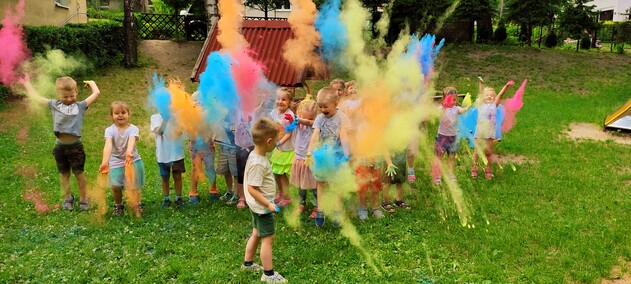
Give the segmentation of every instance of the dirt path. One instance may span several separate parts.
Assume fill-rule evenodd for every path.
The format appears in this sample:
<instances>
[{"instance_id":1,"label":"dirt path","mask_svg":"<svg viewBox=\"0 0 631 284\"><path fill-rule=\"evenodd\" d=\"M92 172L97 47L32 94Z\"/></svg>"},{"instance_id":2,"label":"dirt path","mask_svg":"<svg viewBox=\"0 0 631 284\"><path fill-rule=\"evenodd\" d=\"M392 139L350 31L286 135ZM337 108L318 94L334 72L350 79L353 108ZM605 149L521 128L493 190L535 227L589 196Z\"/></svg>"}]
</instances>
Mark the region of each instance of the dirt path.
<instances>
[{"instance_id":1,"label":"dirt path","mask_svg":"<svg viewBox=\"0 0 631 284\"><path fill-rule=\"evenodd\" d=\"M570 123L570 129L567 133L568 137L574 139L588 139L602 141L612 140L617 143L631 145L631 138L623 136L615 136L607 132L602 130L602 128L596 125L588 123Z\"/></svg>"},{"instance_id":2,"label":"dirt path","mask_svg":"<svg viewBox=\"0 0 631 284\"><path fill-rule=\"evenodd\" d=\"M158 74L165 77L179 77L182 82L190 82L190 77L199 54L203 46L203 42L193 41L179 42L175 42L168 40L144 40L139 42L138 48L143 55L151 58L158 64L157 69Z\"/></svg>"}]
</instances>

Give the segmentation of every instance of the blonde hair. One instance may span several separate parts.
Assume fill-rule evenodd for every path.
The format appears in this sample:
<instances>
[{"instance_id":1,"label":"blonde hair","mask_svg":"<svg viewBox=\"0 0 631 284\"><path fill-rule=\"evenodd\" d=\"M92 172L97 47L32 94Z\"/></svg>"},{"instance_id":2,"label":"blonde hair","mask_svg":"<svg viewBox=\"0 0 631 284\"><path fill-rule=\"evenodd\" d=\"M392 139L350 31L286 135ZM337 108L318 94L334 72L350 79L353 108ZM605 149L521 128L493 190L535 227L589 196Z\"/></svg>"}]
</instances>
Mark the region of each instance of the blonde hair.
<instances>
[{"instance_id":1,"label":"blonde hair","mask_svg":"<svg viewBox=\"0 0 631 284\"><path fill-rule=\"evenodd\" d=\"M443 96L452 95L457 95L457 89L453 87L447 87L445 88L444 88L442 92L443 92Z\"/></svg>"},{"instance_id":2,"label":"blonde hair","mask_svg":"<svg viewBox=\"0 0 631 284\"><path fill-rule=\"evenodd\" d=\"M279 135L280 131L278 124L271 120L270 118L265 117L256 121L252 127L252 136L254 144L260 146L264 145L267 139L276 137Z\"/></svg>"},{"instance_id":3,"label":"blonde hair","mask_svg":"<svg viewBox=\"0 0 631 284\"><path fill-rule=\"evenodd\" d=\"M58 91L64 91L69 92L73 91L78 92L77 85L76 81L70 77L58 77L56 81L56 87Z\"/></svg>"},{"instance_id":4,"label":"blonde hair","mask_svg":"<svg viewBox=\"0 0 631 284\"><path fill-rule=\"evenodd\" d=\"M349 93L349 89L352 87L353 87L357 88L355 79L345 83L345 92L348 93Z\"/></svg>"},{"instance_id":5,"label":"blonde hair","mask_svg":"<svg viewBox=\"0 0 631 284\"><path fill-rule=\"evenodd\" d=\"M344 91L345 91L346 87L344 81L342 79L336 78L338 79L335 79L330 82L330 86L336 88L336 89L340 89Z\"/></svg>"},{"instance_id":6,"label":"blonde hair","mask_svg":"<svg viewBox=\"0 0 631 284\"><path fill-rule=\"evenodd\" d=\"M131 114L131 112L129 107L126 102L120 101L115 101L111 103L110 108L110 115L113 115L114 111L117 110L122 109L126 111L127 113Z\"/></svg>"},{"instance_id":7,"label":"blonde hair","mask_svg":"<svg viewBox=\"0 0 631 284\"><path fill-rule=\"evenodd\" d=\"M488 90L489 91L493 93L493 96L496 96L497 95L495 91L492 87L485 87L483 91L484 91L485 94Z\"/></svg>"},{"instance_id":8,"label":"blonde hair","mask_svg":"<svg viewBox=\"0 0 631 284\"><path fill-rule=\"evenodd\" d=\"M297 108L297 112L302 112L317 113L317 103L312 97L310 94L307 94L304 99L300 102Z\"/></svg>"},{"instance_id":9,"label":"blonde hair","mask_svg":"<svg viewBox=\"0 0 631 284\"><path fill-rule=\"evenodd\" d=\"M328 102L336 102L340 99L336 91L337 90L332 87L324 87L318 91L317 98L318 99L324 100Z\"/></svg>"},{"instance_id":10,"label":"blonde hair","mask_svg":"<svg viewBox=\"0 0 631 284\"><path fill-rule=\"evenodd\" d=\"M278 95L282 95L287 97L290 101L293 101L294 93L293 95L293 90L289 88L285 87L281 87L276 90L276 94Z\"/></svg>"}]
</instances>

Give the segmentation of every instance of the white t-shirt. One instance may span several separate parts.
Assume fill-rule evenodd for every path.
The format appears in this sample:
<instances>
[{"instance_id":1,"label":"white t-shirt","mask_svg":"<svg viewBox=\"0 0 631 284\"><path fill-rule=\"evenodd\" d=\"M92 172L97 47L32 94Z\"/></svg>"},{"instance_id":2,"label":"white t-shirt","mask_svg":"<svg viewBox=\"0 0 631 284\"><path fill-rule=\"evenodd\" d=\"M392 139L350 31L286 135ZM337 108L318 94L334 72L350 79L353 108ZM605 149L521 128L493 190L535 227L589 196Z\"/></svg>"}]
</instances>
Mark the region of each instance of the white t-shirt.
<instances>
[{"instance_id":1,"label":"white t-shirt","mask_svg":"<svg viewBox=\"0 0 631 284\"><path fill-rule=\"evenodd\" d=\"M301 160L306 160L306 156L313 131L313 128L305 125L300 124L294 131L295 141L294 140L295 152L295 158Z\"/></svg>"},{"instance_id":2,"label":"white t-shirt","mask_svg":"<svg viewBox=\"0 0 631 284\"><path fill-rule=\"evenodd\" d=\"M246 163L244 174L244 190L246 201L252 212L259 214L265 214L270 212L267 207L257 202L249 192L248 187L250 185L258 187L264 197L268 200L272 201L276 193L276 184L270 162L265 156L261 156L253 151L250 154Z\"/></svg>"},{"instance_id":3,"label":"white t-shirt","mask_svg":"<svg viewBox=\"0 0 631 284\"><path fill-rule=\"evenodd\" d=\"M136 137L139 141L139 129L135 125L131 124L122 132L119 132L115 124L113 124L106 129L104 135L106 139L111 137L112 141L112 151L109 160L109 169L124 167L125 166L126 154L128 142L130 137ZM132 155L132 161L134 162L141 159L139 155L136 147L133 148Z\"/></svg>"},{"instance_id":4,"label":"white t-shirt","mask_svg":"<svg viewBox=\"0 0 631 284\"><path fill-rule=\"evenodd\" d=\"M163 119L160 114L155 114L151 116L151 131L155 134L156 148L156 157L158 163L168 163L178 161L184 159L183 138L180 136L175 138L171 128L171 124L167 123L167 124L163 129L163 133L160 135L155 133L156 129L163 123Z\"/></svg>"},{"instance_id":5,"label":"white t-shirt","mask_svg":"<svg viewBox=\"0 0 631 284\"><path fill-rule=\"evenodd\" d=\"M294 118L294 113L288 108L284 113L280 113L278 109L273 109L270 113L270 118L275 122L282 125L283 129L280 133L279 140L284 136L285 133L284 128L291 123L285 119L285 114L290 114ZM295 138L292 134L292 137L284 143L277 148L283 152L290 151L294 151L294 140Z\"/></svg>"},{"instance_id":6,"label":"white t-shirt","mask_svg":"<svg viewBox=\"0 0 631 284\"><path fill-rule=\"evenodd\" d=\"M475 134L475 138L490 139L495 139L496 129L496 121L497 105L494 103L484 103L478 107L478 116Z\"/></svg>"},{"instance_id":7,"label":"white t-shirt","mask_svg":"<svg viewBox=\"0 0 631 284\"><path fill-rule=\"evenodd\" d=\"M439 108L442 112L442 114L440 118L438 130L438 134L445 136L456 136L457 132L458 114L462 107L455 106L448 108L446 108L441 105Z\"/></svg>"}]
</instances>

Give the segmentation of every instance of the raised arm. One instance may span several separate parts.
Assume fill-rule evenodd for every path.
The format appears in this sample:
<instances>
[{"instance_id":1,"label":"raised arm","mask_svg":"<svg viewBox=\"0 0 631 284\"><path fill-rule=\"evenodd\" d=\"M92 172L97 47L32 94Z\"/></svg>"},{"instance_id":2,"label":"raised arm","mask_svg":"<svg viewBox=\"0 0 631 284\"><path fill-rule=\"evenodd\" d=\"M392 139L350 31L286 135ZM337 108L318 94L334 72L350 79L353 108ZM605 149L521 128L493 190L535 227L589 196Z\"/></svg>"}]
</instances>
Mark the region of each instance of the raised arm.
<instances>
[{"instance_id":1,"label":"raised arm","mask_svg":"<svg viewBox=\"0 0 631 284\"><path fill-rule=\"evenodd\" d=\"M508 88L509 87L515 84L514 81L511 80L507 82L498 94L495 99L495 105L498 106L501 100L503 95L504 95Z\"/></svg>"},{"instance_id":2,"label":"raised arm","mask_svg":"<svg viewBox=\"0 0 631 284\"><path fill-rule=\"evenodd\" d=\"M47 105L49 100L41 96L35 89L31 84L29 79L25 78L24 80L20 81L24 87L25 88L27 97L31 100L39 104L43 105Z\"/></svg>"},{"instance_id":3,"label":"raised arm","mask_svg":"<svg viewBox=\"0 0 631 284\"><path fill-rule=\"evenodd\" d=\"M87 99L86 97L86 105L89 106L98 99L99 95L100 95L100 91L98 87L94 81L90 80L86 81L83 82L89 86L90 86L92 93Z\"/></svg>"},{"instance_id":4,"label":"raised arm","mask_svg":"<svg viewBox=\"0 0 631 284\"><path fill-rule=\"evenodd\" d=\"M480 96L480 94L483 94L484 88L484 81L482 77L478 76L479 84L479 91L478 96Z\"/></svg>"},{"instance_id":5,"label":"raised arm","mask_svg":"<svg viewBox=\"0 0 631 284\"><path fill-rule=\"evenodd\" d=\"M106 173L108 172L108 168L109 160L112 150L113 145L112 138L110 137L106 137L105 140L105 145L103 151L102 162L100 166L99 171L102 173Z\"/></svg>"}]
</instances>

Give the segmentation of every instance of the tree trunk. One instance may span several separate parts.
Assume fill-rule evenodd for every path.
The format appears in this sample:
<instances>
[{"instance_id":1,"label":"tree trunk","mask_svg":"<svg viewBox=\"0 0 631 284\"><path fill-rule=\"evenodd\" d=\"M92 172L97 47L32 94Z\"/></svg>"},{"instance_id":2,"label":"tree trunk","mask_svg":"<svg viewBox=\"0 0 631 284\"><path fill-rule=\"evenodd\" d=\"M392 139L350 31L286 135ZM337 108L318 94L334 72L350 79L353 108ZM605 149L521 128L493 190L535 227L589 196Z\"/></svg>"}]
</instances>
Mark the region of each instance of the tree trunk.
<instances>
[{"instance_id":1,"label":"tree trunk","mask_svg":"<svg viewBox=\"0 0 631 284\"><path fill-rule=\"evenodd\" d=\"M136 25L133 13L134 0L124 0L124 21L123 23L125 36L124 55L124 65L127 67L132 67L137 65L138 58L137 45L137 34Z\"/></svg>"},{"instance_id":2,"label":"tree trunk","mask_svg":"<svg viewBox=\"0 0 631 284\"><path fill-rule=\"evenodd\" d=\"M543 36L543 26L541 26L540 29L540 33L538 47L541 48L541 44Z\"/></svg>"}]
</instances>

